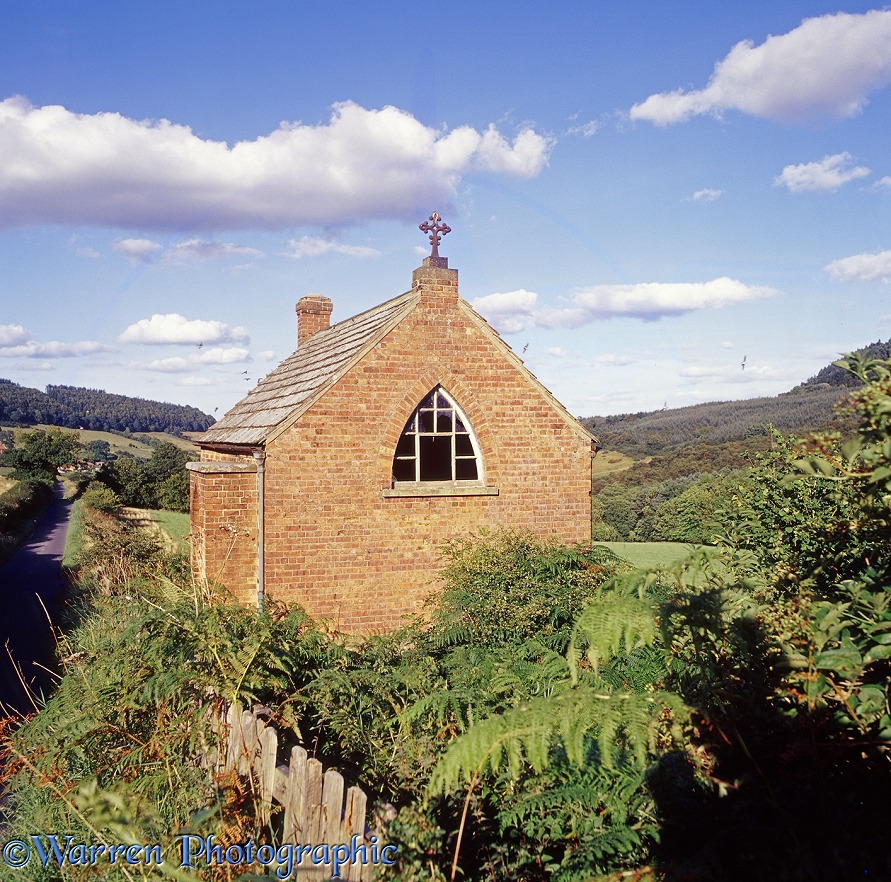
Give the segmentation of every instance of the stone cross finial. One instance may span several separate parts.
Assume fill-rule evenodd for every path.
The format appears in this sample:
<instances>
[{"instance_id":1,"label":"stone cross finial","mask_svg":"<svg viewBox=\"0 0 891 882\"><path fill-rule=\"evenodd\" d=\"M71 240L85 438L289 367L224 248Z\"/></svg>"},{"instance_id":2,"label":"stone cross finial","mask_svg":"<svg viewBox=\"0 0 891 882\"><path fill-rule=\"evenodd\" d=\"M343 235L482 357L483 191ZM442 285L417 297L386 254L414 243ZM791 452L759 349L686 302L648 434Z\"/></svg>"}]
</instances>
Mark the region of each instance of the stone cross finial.
<instances>
[{"instance_id":1,"label":"stone cross finial","mask_svg":"<svg viewBox=\"0 0 891 882\"><path fill-rule=\"evenodd\" d=\"M442 219L436 211L430 215L429 220L419 225L419 229L425 233L429 233L429 239L432 245L431 258L437 262L440 258L438 252L438 247L441 237L451 232L451 228L445 223L440 223ZM434 222L431 225L430 221Z\"/></svg>"}]
</instances>

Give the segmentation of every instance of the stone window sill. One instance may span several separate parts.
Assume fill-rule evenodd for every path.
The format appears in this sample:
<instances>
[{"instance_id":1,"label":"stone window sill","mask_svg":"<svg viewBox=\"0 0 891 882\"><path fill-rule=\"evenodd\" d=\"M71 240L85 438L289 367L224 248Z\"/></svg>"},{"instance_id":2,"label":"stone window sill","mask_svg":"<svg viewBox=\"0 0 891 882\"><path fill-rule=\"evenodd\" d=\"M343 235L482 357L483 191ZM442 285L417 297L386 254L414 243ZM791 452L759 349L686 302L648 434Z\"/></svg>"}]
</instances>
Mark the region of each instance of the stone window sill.
<instances>
[{"instance_id":1,"label":"stone window sill","mask_svg":"<svg viewBox=\"0 0 891 882\"><path fill-rule=\"evenodd\" d=\"M494 496L499 495L499 488L490 486L485 486L477 482L428 481L430 482L403 482L395 483L393 487L382 489L383 498L406 497L435 497L458 496Z\"/></svg>"}]
</instances>

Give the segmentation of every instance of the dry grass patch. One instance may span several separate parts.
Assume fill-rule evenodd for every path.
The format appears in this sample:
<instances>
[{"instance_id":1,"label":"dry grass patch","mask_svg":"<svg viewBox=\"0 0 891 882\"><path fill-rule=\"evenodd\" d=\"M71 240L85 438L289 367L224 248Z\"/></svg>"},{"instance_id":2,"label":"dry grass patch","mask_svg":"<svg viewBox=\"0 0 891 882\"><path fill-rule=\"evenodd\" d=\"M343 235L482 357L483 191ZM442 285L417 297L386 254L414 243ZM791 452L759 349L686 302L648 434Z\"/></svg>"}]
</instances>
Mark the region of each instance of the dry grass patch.
<instances>
[{"instance_id":1,"label":"dry grass patch","mask_svg":"<svg viewBox=\"0 0 891 882\"><path fill-rule=\"evenodd\" d=\"M127 507L123 507L120 512L120 516L135 526L148 531L160 537L162 541L164 552L170 554L176 554L187 550L189 515L175 512Z\"/></svg>"},{"instance_id":2,"label":"dry grass patch","mask_svg":"<svg viewBox=\"0 0 891 882\"><path fill-rule=\"evenodd\" d=\"M614 450L605 451L601 450L593 460L592 465L592 473L595 477L625 471L631 468L635 463L640 461L633 458L627 454ZM648 457L643 461L649 461Z\"/></svg>"}]
</instances>

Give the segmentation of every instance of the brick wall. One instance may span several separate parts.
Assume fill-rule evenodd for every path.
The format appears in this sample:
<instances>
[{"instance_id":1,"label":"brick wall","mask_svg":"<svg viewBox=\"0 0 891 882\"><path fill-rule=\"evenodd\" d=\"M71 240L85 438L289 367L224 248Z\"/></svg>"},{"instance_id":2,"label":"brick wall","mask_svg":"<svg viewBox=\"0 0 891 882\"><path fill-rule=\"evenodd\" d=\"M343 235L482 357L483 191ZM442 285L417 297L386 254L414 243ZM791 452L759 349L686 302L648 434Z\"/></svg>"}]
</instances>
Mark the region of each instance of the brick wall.
<instances>
[{"instance_id":1,"label":"brick wall","mask_svg":"<svg viewBox=\"0 0 891 882\"><path fill-rule=\"evenodd\" d=\"M193 574L198 578L225 585L242 603L251 604L256 600L257 568L258 500L256 466L252 456L235 456L204 450L202 454L202 463L190 464L190 505L191 517L190 538ZM243 470L230 471L232 467Z\"/></svg>"}]
</instances>

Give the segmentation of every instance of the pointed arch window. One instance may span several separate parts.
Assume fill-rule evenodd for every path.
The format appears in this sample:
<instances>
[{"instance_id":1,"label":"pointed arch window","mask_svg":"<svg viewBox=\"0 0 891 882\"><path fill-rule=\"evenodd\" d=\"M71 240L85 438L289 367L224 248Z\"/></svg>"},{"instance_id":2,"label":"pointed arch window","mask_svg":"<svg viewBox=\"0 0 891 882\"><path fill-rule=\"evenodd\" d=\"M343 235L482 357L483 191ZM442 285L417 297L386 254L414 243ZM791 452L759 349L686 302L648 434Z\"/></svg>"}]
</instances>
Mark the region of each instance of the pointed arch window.
<instances>
[{"instance_id":1,"label":"pointed arch window","mask_svg":"<svg viewBox=\"0 0 891 882\"><path fill-rule=\"evenodd\" d=\"M409 418L396 446L393 462L393 476L394 486L407 483L448 482L482 482L482 462L478 446L468 420L455 401L441 386L436 386L421 402Z\"/></svg>"}]
</instances>

